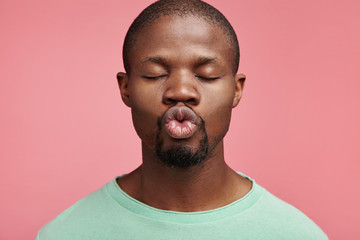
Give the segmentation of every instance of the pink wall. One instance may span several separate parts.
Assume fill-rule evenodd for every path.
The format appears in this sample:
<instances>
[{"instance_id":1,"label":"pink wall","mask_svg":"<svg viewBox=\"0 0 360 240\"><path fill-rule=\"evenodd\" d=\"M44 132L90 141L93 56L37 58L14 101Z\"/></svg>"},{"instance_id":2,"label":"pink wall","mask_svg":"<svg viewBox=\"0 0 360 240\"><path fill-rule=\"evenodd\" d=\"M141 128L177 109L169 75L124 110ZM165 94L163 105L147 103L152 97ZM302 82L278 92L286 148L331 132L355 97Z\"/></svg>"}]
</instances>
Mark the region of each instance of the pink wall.
<instances>
[{"instance_id":1,"label":"pink wall","mask_svg":"<svg viewBox=\"0 0 360 240\"><path fill-rule=\"evenodd\" d=\"M23 1L2 0L0 4L0 114L0 182L1 186L0 223L0 240L34 239L38 229L77 200L116 176L134 169L140 162L140 143L132 127L129 109L121 102L115 76L122 69L121 48L125 32L133 19L150 1L121 1L117 0L93 1L77 0L47 1L43 0ZM226 15L237 31L242 51L240 70L248 76L243 100L234 112L231 129L226 138L226 159L232 167L249 175L275 194L299 208L315 221L333 239L359 239L360 126L360 2L356 0L317 0L287 1L283 0L219 1L210 1Z\"/></svg>"}]
</instances>

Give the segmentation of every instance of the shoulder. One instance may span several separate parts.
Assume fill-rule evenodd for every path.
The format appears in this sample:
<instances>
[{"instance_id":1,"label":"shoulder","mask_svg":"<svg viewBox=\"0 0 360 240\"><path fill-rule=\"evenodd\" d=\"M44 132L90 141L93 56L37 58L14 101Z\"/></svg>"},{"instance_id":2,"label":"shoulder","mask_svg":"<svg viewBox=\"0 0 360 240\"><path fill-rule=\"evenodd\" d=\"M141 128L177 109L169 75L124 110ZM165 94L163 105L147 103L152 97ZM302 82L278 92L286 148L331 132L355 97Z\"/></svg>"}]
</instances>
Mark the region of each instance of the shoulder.
<instances>
[{"instance_id":1,"label":"shoulder","mask_svg":"<svg viewBox=\"0 0 360 240\"><path fill-rule=\"evenodd\" d=\"M60 214L54 219L48 223L39 231L36 240L57 239L71 239L71 234L76 234L88 232L91 226L96 226L102 222L107 214L105 213L113 211L115 203L113 199L109 195L107 192L107 184L101 188L91 193L78 201L73 205Z\"/></svg>"},{"instance_id":2,"label":"shoulder","mask_svg":"<svg viewBox=\"0 0 360 240\"><path fill-rule=\"evenodd\" d=\"M311 219L298 209L275 196L269 192L263 188L263 193L261 197L257 203L250 209L248 214L257 219L260 226L264 229L271 229L280 232L285 236L291 236L290 240L291 239L328 239L326 235Z\"/></svg>"}]
</instances>

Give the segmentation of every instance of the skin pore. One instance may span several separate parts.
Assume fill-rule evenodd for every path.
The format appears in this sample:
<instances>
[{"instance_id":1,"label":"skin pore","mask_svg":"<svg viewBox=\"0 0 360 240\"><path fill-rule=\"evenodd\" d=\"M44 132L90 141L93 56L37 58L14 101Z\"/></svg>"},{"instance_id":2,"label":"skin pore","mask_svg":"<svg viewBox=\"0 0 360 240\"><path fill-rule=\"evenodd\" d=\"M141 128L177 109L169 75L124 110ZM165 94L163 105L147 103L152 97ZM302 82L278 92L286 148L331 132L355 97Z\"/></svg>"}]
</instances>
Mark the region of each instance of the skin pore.
<instances>
[{"instance_id":1,"label":"skin pore","mask_svg":"<svg viewBox=\"0 0 360 240\"><path fill-rule=\"evenodd\" d=\"M118 179L119 186L132 197L146 204L159 209L186 212L205 211L225 206L239 199L251 190L252 183L247 179L242 177L235 172L225 163L224 154L223 138L228 130L230 122L232 108L237 106L241 98L245 77L241 74L234 75L232 71L232 58L230 45L219 27L212 25L201 19L193 17L163 16L141 31L138 36L129 58L130 72L117 74L122 98L125 104L131 108L134 127L142 142L142 165L132 172ZM179 139L170 136L164 127L158 128L158 121L161 116L174 106L190 109L204 121L204 132L197 126L191 137ZM201 163L190 167L179 167L169 166L161 162L156 152L158 146L157 137L162 138L161 147L163 151L184 147L194 152L201 148L201 141L204 136L206 130L209 153Z\"/></svg>"}]
</instances>

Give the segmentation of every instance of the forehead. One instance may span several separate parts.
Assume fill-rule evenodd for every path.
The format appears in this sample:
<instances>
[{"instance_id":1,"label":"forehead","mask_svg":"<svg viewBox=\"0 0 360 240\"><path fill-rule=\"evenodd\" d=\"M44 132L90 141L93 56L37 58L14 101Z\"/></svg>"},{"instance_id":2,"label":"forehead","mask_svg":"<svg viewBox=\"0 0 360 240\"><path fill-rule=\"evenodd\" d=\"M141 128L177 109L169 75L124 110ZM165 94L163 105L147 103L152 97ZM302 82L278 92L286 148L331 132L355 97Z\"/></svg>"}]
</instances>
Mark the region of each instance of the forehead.
<instances>
[{"instance_id":1,"label":"forehead","mask_svg":"<svg viewBox=\"0 0 360 240\"><path fill-rule=\"evenodd\" d=\"M169 58L176 58L176 60L182 60L186 61L188 57L198 57L200 56L216 58L227 62L230 66L231 46L227 36L221 28L200 18L193 17L163 16L144 28L138 33L130 55L130 62L145 60L143 59L146 58L160 55Z\"/></svg>"}]
</instances>

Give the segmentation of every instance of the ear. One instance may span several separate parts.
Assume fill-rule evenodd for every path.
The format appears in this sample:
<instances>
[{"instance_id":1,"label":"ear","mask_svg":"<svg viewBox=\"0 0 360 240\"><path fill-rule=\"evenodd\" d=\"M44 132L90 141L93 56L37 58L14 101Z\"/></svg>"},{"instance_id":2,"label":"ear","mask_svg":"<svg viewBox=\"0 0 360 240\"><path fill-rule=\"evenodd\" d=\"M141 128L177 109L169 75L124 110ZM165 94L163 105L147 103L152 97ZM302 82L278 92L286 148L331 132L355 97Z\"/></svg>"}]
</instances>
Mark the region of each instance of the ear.
<instances>
[{"instance_id":1,"label":"ear","mask_svg":"<svg viewBox=\"0 0 360 240\"><path fill-rule=\"evenodd\" d=\"M236 75L235 76L235 93L233 101L233 103L232 107L235 108L238 104L239 103L242 96L243 91L246 77L244 74L238 74Z\"/></svg>"},{"instance_id":2,"label":"ear","mask_svg":"<svg viewBox=\"0 0 360 240\"><path fill-rule=\"evenodd\" d=\"M128 75L126 73L120 72L117 75L117 79L121 95L122 99L126 106L130 107L130 100L128 90Z\"/></svg>"}]
</instances>

